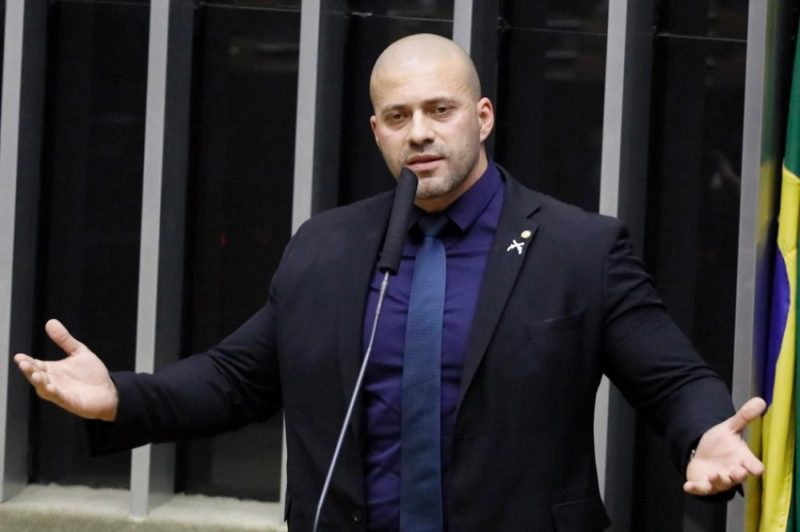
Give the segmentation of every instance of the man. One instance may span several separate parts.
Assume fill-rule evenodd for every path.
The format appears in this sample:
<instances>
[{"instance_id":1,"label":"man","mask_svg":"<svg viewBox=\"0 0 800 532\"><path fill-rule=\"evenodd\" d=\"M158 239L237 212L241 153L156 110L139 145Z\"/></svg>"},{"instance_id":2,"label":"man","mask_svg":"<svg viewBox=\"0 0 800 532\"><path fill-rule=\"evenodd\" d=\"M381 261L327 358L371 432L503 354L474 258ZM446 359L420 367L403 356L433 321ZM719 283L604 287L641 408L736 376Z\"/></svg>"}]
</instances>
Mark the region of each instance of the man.
<instances>
[{"instance_id":1,"label":"man","mask_svg":"<svg viewBox=\"0 0 800 532\"><path fill-rule=\"evenodd\" d=\"M686 472L685 491L699 495L725 492L763 469L741 438L742 429L765 409L762 399L752 399L734 414L724 385L696 354L666 314L648 276L632 254L625 230L615 220L589 214L524 188L487 159L483 143L493 129L493 104L480 96L479 78L467 54L451 41L434 35L416 35L396 41L378 57L369 85L375 115L369 120L378 146L395 177L405 165L419 177L415 211L399 271L390 287L358 409L349 428L321 521L323 530L600 530L609 524L596 485L592 422L597 385L604 371L668 441L676 465ZM287 517L292 530L310 531L318 498L356 376L377 299L376 261L393 200L391 192L311 218L293 238L273 279L267 305L216 348L166 367L153 375L109 374L99 359L54 319L46 324L48 335L70 355L62 361L45 362L20 354L14 358L39 395L82 417L104 421L90 424L95 450L114 450L148 442L212 434L265 418L284 408L288 451ZM420 384L406 367L418 365L418 354L431 346L419 339L434 334L436 378ZM438 268L421 290L418 281L433 265ZM431 420L424 407L435 408L433 430L419 428ZM420 299L440 305L419 315Z\"/></svg>"}]
</instances>

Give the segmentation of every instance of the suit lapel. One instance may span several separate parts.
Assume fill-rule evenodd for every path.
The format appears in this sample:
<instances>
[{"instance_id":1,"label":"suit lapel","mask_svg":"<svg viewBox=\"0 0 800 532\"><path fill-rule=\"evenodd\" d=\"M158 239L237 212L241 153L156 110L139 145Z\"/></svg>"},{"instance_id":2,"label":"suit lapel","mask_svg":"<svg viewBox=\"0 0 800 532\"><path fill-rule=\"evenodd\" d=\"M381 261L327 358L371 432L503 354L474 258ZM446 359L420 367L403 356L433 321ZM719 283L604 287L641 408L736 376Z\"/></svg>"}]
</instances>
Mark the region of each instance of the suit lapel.
<instances>
[{"instance_id":1,"label":"suit lapel","mask_svg":"<svg viewBox=\"0 0 800 532\"><path fill-rule=\"evenodd\" d=\"M515 181L504 171L506 184L504 204L487 262L470 333L459 392L459 407L484 355L518 277L529 248L534 240L538 226L530 217L539 208L535 194ZM344 409L348 407L363 357L363 337L364 315L369 287L388 221L393 195L388 194L369 209L363 225L364 231L343 242L343 267L349 269L342 276L343 281L338 288L340 308L338 318L337 357ZM363 432L363 404L358 400L350 423L351 429L358 445L360 446Z\"/></svg>"},{"instance_id":2,"label":"suit lapel","mask_svg":"<svg viewBox=\"0 0 800 532\"><path fill-rule=\"evenodd\" d=\"M344 280L338 288L338 301L341 305L338 317L337 353L339 374L345 411L349 405L363 357L363 334L364 316L369 287L388 221L393 196L389 194L383 200L372 205L362 225L364 231L353 235L340 245L344 246L342 267L347 269L340 278ZM350 424L358 446L361 442L363 419L362 402L358 400Z\"/></svg>"},{"instance_id":3,"label":"suit lapel","mask_svg":"<svg viewBox=\"0 0 800 532\"><path fill-rule=\"evenodd\" d=\"M470 333L459 392L458 406L460 406L490 342L518 276L528 251L534 239L538 226L531 219L532 214L538 209L538 203L533 193L516 182L504 171L506 183L504 204L487 262Z\"/></svg>"}]
</instances>

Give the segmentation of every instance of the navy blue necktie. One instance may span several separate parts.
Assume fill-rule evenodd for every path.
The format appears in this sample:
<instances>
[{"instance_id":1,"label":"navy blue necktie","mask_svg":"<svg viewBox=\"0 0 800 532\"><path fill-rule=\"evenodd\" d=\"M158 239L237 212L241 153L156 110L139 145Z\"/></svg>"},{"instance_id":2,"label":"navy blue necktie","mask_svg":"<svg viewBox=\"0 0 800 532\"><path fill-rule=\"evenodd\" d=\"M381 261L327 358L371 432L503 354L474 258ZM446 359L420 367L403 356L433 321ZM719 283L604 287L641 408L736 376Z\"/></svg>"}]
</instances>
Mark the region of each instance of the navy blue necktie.
<instances>
[{"instance_id":1,"label":"navy blue necktie","mask_svg":"<svg viewBox=\"0 0 800 532\"><path fill-rule=\"evenodd\" d=\"M441 468L441 352L446 276L446 258L444 246L437 237L448 221L446 215L436 214L422 217L417 224L425 236L423 244L416 256L407 317L402 386L401 481L400 532L441 532L443 528L443 514Z\"/></svg>"}]
</instances>

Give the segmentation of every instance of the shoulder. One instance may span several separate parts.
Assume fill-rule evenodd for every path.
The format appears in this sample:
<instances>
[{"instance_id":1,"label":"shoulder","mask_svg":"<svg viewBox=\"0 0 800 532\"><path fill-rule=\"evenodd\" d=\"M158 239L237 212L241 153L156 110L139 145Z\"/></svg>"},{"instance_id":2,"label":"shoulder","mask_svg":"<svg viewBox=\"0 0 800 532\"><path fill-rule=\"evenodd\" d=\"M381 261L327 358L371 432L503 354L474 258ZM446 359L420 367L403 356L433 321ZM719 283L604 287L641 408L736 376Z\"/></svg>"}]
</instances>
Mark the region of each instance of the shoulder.
<instances>
[{"instance_id":1,"label":"shoulder","mask_svg":"<svg viewBox=\"0 0 800 532\"><path fill-rule=\"evenodd\" d=\"M527 214L539 227L540 234L564 242L577 240L596 243L616 238L628 233L623 224L616 218L584 210L577 206L562 201L540 192L535 191L522 184L503 169L503 173L506 183L506 208L517 210Z\"/></svg>"},{"instance_id":2,"label":"shoulder","mask_svg":"<svg viewBox=\"0 0 800 532\"><path fill-rule=\"evenodd\" d=\"M394 192L392 190L343 206L330 209L314 215L303 223L297 231L293 239L302 239L311 234L317 238L321 235L334 236L339 233L356 230L368 223L378 223L387 218L391 208Z\"/></svg>"},{"instance_id":3,"label":"shoulder","mask_svg":"<svg viewBox=\"0 0 800 532\"><path fill-rule=\"evenodd\" d=\"M290 246L310 239L317 242L343 237L355 231L362 231L366 228L382 224L385 225L392 207L392 201L394 197L394 191L392 190L341 207L337 207L316 214L304 222L297 230L290 242Z\"/></svg>"},{"instance_id":4,"label":"shoulder","mask_svg":"<svg viewBox=\"0 0 800 532\"><path fill-rule=\"evenodd\" d=\"M281 266L298 267L298 263L308 266L313 263L324 263L335 259L352 247L353 241L363 241L366 235L371 235L377 231L382 234L388 219L393 200L393 190L345 206L333 208L315 215L303 222L292 237L284 250Z\"/></svg>"}]
</instances>

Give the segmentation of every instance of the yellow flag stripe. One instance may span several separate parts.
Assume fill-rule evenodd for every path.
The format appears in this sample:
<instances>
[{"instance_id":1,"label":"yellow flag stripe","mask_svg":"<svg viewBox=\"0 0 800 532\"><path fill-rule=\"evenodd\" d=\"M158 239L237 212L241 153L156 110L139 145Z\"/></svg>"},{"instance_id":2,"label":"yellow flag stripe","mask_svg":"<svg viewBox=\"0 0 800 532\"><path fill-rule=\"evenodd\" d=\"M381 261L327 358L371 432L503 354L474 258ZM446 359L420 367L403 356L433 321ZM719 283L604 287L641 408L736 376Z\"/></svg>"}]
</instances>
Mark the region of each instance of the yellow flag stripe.
<instances>
[{"instance_id":1,"label":"yellow flag stripe","mask_svg":"<svg viewBox=\"0 0 800 532\"><path fill-rule=\"evenodd\" d=\"M748 496L760 495L760 519L751 519L758 509L748 500L748 530L753 530L753 522L759 522L758 532L786 532L792 496L795 431L794 377L796 353L796 313L798 216L800 212L800 178L785 167L783 167L778 235L778 250L784 261L789 287L790 303L779 355L776 367L772 401L761 423L760 446L762 460L766 466L760 488Z\"/></svg>"}]
</instances>

